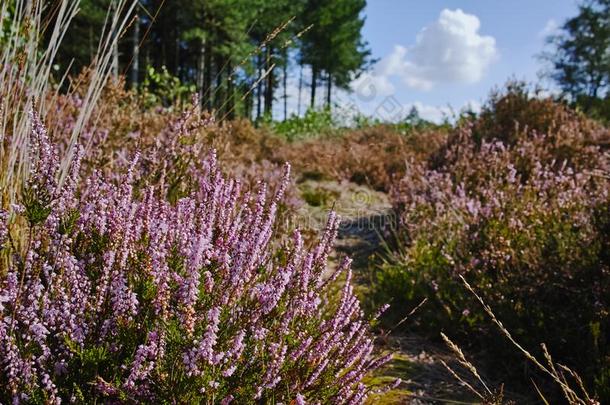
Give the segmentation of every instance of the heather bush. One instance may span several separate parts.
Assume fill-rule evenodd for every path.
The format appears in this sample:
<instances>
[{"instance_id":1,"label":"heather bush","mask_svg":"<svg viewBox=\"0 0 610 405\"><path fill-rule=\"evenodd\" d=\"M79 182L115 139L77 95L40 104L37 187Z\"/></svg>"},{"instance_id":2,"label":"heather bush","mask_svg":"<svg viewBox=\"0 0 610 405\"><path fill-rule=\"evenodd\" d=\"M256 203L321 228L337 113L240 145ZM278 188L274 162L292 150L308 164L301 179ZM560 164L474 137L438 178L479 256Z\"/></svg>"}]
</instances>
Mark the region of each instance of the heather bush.
<instances>
[{"instance_id":1,"label":"heather bush","mask_svg":"<svg viewBox=\"0 0 610 405\"><path fill-rule=\"evenodd\" d=\"M405 159L412 158L418 160L426 159L433 154L443 145L446 138L446 131L440 130L413 131L405 134L389 125L380 125L359 130L353 130L337 136L331 136L284 145L275 153L276 159L291 161L304 178L325 178L339 181L346 180L362 185L366 185L378 190L389 191L396 179L405 174Z\"/></svg>"},{"instance_id":2,"label":"heather bush","mask_svg":"<svg viewBox=\"0 0 610 405\"><path fill-rule=\"evenodd\" d=\"M465 125L453 134L443 152L426 163L412 161L408 164L405 177L393 187L393 202L400 219L401 231L394 252L376 273L376 289L380 298L409 305L415 305L425 298L429 299L429 310L422 314L422 322L426 327L460 329L471 343L486 344L494 352L495 363L502 358L515 360L489 329L483 311L458 278L463 275L518 339L534 348L545 341L553 355L579 370L602 398L609 399L608 384L609 357L610 262L608 254L610 230L610 155L588 141L588 133L571 124L546 135L534 132L514 139L480 138L474 127Z\"/></svg>"},{"instance_id":3,"label":"heather bush","mask_svg":"<svg viewBox=\"0 0 610 405\"><path fill-rule=\"evenodd\" d=\"M278 248L274 248L274 222L289 176L288 166L276 194L269 197L264 183L252 192L244 191L240 182L223 176L212 153L190 174L197 185L172 199L166 172L147 185L146 156L132 155L128 165L111 176L95 170L80 184L78 177L83 148L76 155L65 179L58 179L60 159L40 120L33 113L29 176L16 205L0 212L0 314L0 403L111 402L198 403L362 403L368 391L361 381L364 374L387 361L389 357L373 358L373 341L350 284L350 262L346 259L337 270L329 272L327 262L339 219L332 213L321 239L311 250L306 249L298 230ZM348 274L337 295L335 280Z\"/></svg>"},{"instance_id":4,"label":"heather bush","mask_svg":"<svg viewBox=\"0 0 610 405\"><path fill-rule=\"evenodd\" d=\"M83 147L81 171L84 175L89 175L94 171L100 171L110 178L119 172L137 151L142 157L134 169L148 185L155 185L162 179L166 182L168 197L172 202L199 186L195 173L199 170L210 149L215 149L223 173L239 179L245 188L253 189L263 177L271 193L276 191L282 182L283 162L276 159L268 160L275 146L282 142L279 138L255 129L248 121L236 121L219 123L208 113L202 112L196 97L183 106L179 103L168 107L148 107L148 94L125 89L124 77L107 83L93 112L95 120L84 127L79 139ZM68 93L53 97L58 106L47 115L47 124L57 136L60 155L70 149L70 140L62 136L73 130L81 103L82 94L87 88L90 73L86 71L72 79L71 89ZM288 224L288 217L301 205L292 177L286 186L285 197L280 202L278 224ZM139 181L135 185L138 189L143 182Z\"/></svg>"},{"instance_id":5,"label":"heather bush","mask_svg":"<svg viewBox=\"0 0 610 405\"><path fill-rule=\"evenodd\" d=\"M536 133L542 133L558 138L569 138L577 137L593 141L602 134L607 133L607 129L589 119L583 114L576 111L561 103L557 102L550 97L543 94L541 89L519 81L509 81L503 88L493 90L474 123L473 130L473 136L476 141L480 142L484 140L499 140L508 145L512 145L520 139Z\"/></svg>"}]
</instances>

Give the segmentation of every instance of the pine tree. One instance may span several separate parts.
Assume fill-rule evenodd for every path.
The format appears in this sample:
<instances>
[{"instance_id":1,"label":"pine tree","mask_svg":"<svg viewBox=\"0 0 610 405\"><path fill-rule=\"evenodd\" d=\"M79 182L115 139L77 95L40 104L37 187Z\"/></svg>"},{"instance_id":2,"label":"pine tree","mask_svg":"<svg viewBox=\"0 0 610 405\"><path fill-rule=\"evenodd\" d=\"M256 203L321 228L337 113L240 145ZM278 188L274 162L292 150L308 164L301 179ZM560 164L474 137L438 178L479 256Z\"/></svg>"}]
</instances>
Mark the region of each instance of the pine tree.
<instances>
[{"instance_id":1,"label":"pine tree","mask_svg":"<svg viewBox=\"0 0 610 405\"><path fill-rule=\"evenodd\" d=\"M567 20L563 25L559 34L552 36L549 40L555 47L555 52L546 56L552 63L551 76L558 84L566 95L583 107L585 111L589 110L600 97L608 96L610 85L610 0L588 0L580 5L578 15Z\"/></svg>"},{"instance_id":2,"label":"pine tree","mask_svg":"<svg viewBox=\"0 0 610 405\"><path fill-rule=\"evenodd\" d=\"M331 106L333 85L348 90L350 82L369 65L370 51L363 39L361 33L364 22L362 13L366 5L366 0L336 0L328 2L320 0L309 0L306 5L303 18L309 23L313 24L312 29L306 33L302 50L305 63L311 66L312 75L311 90L311 107L315 106L316 92L320 80L324 77L326 82L326 105Z\"/></svg>"}]
</instances>

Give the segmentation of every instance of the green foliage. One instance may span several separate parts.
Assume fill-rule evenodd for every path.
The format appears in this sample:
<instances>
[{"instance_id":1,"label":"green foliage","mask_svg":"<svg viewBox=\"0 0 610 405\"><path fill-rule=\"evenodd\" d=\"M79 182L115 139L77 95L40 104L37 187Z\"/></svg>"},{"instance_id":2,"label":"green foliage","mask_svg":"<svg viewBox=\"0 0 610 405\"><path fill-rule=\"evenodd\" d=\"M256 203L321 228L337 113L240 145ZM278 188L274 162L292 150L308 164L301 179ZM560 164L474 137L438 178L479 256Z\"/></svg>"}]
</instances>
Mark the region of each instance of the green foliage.
<instances>
[{"instance_id":1,"label":"green foliage","mask_svg":"<svg viewBox=\"0 0 610 405\"><path fill-rule=\"evenodd\" d=\"M610 124L610 92L608 92L605 97L602 98L600 97L593 99L586 97L577 97L576 99L575 106L580 109L580 106L587 106L585 111L587 115L601 122L607 126Z\"/></svg>"},{"instance_id":2,"label":"green foliage","mask_svg":"<svg viewBox=\"0 0 610 405\"><path fill-rule=\"evenodd\" d=\"M42 224L51 213L52 196L39 184L29 184L22 189L21 199L21 203L24 208L24 215L31 226Z\"/></svg>"},{"instance_id":3,"label":"green foliage","mask_svg":"<svg viewBox=\"0 0 610 405\"><path fill-rule=\"evenodd\" d=\"M58 228L58 233L65 235L72 233L80 215L79 211L75 209L71 209L66 213L65 217L61 218Z\"/></svg>"},{"instance_id":4,"label":"green foliage","mask_svg":"<svg viewBox=\"0 0 610 405\"><path fill-rule=\"evenodd\" d=\"M365 129L383 126L387 127L403 135L409 135L416 132L421 132L437 130L451 130L453 125L446 116L444 120L440 125L421 117L417 108L414 105L409 111L409 113L401 120L397 122L385 122L378 118L359 114L353 117L354 127L358 129ZM476 115L474 114L470 116L472 118ZM463 116L468 113L466 111Z\"/></svg>"},{"instance_id":5,"label":"green foliage","mask_svg":"<svg viewBox=\"0 0 610 405\"><path fill-rule=\"evenodd\" d=\"M11 0L3 3L0 7L0 45L4 46L11 37L11 24L15 10L15 0Z\"/></svg>"},{"instance_id":6,"label":"green foliage","mask_svg":"<svg viewBox=\"0 0 610 405\"><path fill-rule=\"evenodd\" d=\"M303 117L293 115L287 120L280 122L270 122L267 120L266 125L270 126L274 133L286 138L290 142L332 133L339 129L339 125L329 108L321 109L308 109Z\"/></svg>"},{"instance_id":7,"label":"green foliage","mask_svg":"<svg viewBox=\"0 0 610 405\"><path fill-rule=\"evenodd\" d=\"M196 90L195 85L182 84L179 78L170 74L164 65L159 71L149 65L146 70L146 75L140 89L144 101L144 105L150 107L162 105L165 106L174 106L179 105L186 101Z\"/></svg>"}]
</instances>

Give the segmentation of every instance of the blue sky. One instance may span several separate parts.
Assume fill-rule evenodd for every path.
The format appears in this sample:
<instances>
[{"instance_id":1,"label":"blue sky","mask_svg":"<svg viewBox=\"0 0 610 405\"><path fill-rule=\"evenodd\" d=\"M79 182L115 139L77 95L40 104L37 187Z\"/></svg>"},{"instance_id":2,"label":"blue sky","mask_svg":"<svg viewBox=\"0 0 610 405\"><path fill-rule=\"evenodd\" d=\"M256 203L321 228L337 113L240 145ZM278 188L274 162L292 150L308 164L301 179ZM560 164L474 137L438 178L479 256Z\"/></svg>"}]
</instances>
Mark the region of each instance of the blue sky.
<instances>
[{"instance_id":1,"label":"blue sky","mask_svg":"<svg viewBox=\"0 0 610 405\"><path fill-rule=\"evenodd\" d=\"M494 86L503 84L511 77L535 82L544 64L536 57L544 48L546 35L568 18L577 14L577 0L481 0L463 1L369 0L365 13L366 19L363 34L378 62L374 69L357 80L352 86L355 91L351 95L339 94L337 103L347 105L364 113L392 119L416 105L424 117L439 120L450 104L456 111L469 103L476 109Z\"/></svg>"}]
</instances>

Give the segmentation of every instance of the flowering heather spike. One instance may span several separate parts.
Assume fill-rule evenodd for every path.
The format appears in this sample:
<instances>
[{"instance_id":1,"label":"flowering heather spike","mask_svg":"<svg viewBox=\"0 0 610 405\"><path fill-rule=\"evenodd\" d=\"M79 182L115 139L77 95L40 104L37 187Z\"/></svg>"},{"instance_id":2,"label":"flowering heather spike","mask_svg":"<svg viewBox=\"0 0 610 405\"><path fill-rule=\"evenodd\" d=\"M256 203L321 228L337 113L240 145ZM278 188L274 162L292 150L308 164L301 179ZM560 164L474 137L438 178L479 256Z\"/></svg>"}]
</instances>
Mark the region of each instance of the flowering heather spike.
<instances>
[{"instance_id":1,"label":"flowering heather spike","mask_svg":"<svg viewBox=\"0 0 610 405\"><path fill-rule=\"evenodd\" d=\"M375 320L380 318L390 307L390 305L388 304L384 304L377 310L373 317Z\"/></svg>"},{"instance_id":2,"label":"flowering heather spike","mask_svg":"<svg viewBox=\"0 0 610 405\"><path fill-rule=\"evenodd\" d=\"M51 198L55 197L56 189L56 177L59 167L59 161L56 150L51 143L46 130L39 116L33 109L29 111L32 128L32 139L31 137L32 146L30 150L31 154L30 158L31 166L30 172L33 177L30 181L43 189L39 192L46 192Z\"/></svg>"},{"instance_id":3,"label":"flowering heather spike","mask_svg":"<svg viewBox=\"0 0 610 405\"><path fill-rule=\"evenodd\" d=\"M147 342L139 346L136 352L135 358L131 368L131 371L124 385L129 389L132 390L136 387L136 383L147 378L153 369L160 353L160 349L159 345L160 337L158 331L151 331L147 337Z\"/></svg>"}]
</instances>

